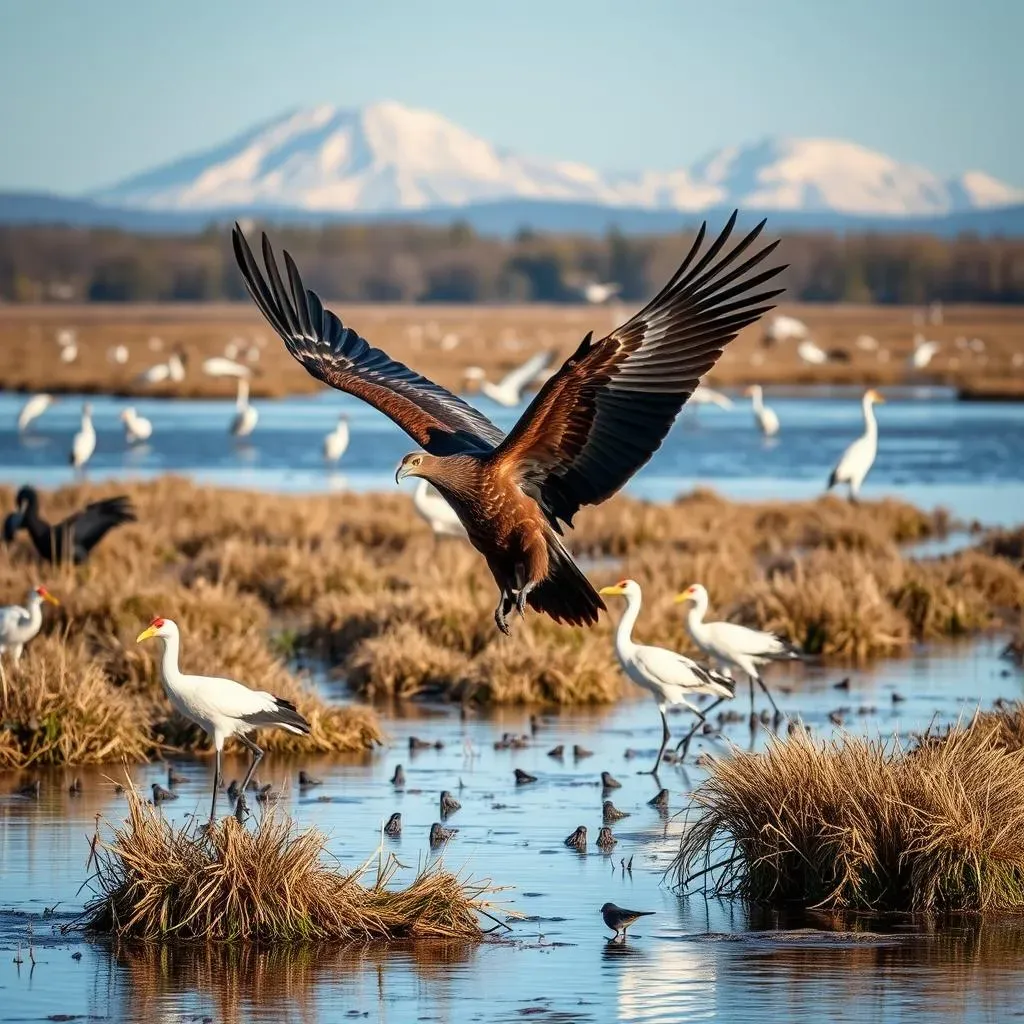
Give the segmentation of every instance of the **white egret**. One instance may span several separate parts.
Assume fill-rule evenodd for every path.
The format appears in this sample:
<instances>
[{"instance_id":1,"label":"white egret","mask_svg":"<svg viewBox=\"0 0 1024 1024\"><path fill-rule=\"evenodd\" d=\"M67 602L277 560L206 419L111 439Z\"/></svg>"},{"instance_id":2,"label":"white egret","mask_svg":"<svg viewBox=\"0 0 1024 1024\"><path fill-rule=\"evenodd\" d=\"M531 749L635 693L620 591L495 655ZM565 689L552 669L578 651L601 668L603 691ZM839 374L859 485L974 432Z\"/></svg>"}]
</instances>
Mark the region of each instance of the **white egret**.
<instances>
[{"instance_id":1,"label":"white egret","mask_svg":"<svg viewBox=\"0 0 1024 1024\"><path fill-rule=\"evenodd\" d=\"M420 479L413 495L413 501L416 512L428 523L436 536L445 536L467 538L467 532L455 512L441 494L426 479Z\"/></svg>"},{"instance_id":2,"label":"white egret","mask_svg":"<svg viewBox=\"0 0 1024 1024\"><path fill-rule=\"evenodd\" d=\"M617 626L614 643L616 654L625 674L632 682L651 693L656 698L663 725L663 739L652 774L656 774L670 736L666 713L666 705L683 705L696 714L701 723L707 715L686 698L699 694L705 694L724 699L734 697L735 685L733 680L701 665L682 655L664 648L636 644L632 638L632 630L640 612L642 597L640 585L633 580L625 579L612 586L606 586L599 591L602 596L623 596L627 606ZM684 757L689 740L682 744Z\"/></svg>"},{"instance_id":3,"label":"white egret","mask_svg":"<svg viewBox=\"0 0 1024 1024\"><path fill-rule=\"evenodd\" d=\"M350 434L347 414L341 414L335 428L325 436L323 448L325 461L336 464L342 457L347 449L350 439Z\"/></svg>"},{"instance_id":4,"label":"white egret","mask_svg":"<svg viewBox=\"0 0 1024 1024\"><path fill-rule=\"evenodd\" d=\"M505 407L513 408L521 404L524 390L549 368L555 354L552 350L544 350L535 354L507 374L496 384L487 380L483 372L477 367L468 368L465 378L478 380L481 391L490 399Z\"/></svg>"},{"instance_id":5,"label":"white egret","mask_svg":"<svg viewBox=\"0 0 1024 1024\"><path fill-rule=\"evenodd\" d=\"M744 394L752 399L752 407L757 425L765 437L772 437L777 434L780 428L780 421L774 410L764 404L762 387L758 383L748 387Z\"/></svg>"},{"instance_id":6,"label":"white egret","mask_svg":"<svg viewBox=\"0 0 1024 1024\"><path fill-rule=\"evenodd\" d=\"M248 366L242 364L231 358L224 356L216 356L206 359L202 364L202 370L206 375L217 378L252 378L252 369Z\"/></svg>"},{"instance_id":7,"label":"white egret","mask_svg":"<svg viewBox=\"0 0 1024 1024\"><path fill-rule=\"evenodd\" d=\"M39 393L33 395L26 401L18 415L17 426L19 433L25 431L33 421L43 414L54 402L53 396L47 393Z\"/></svg>"},{"instance_id":8,"label":"white egret","mask_svg":"<svg viewBox=\"0 0 1024 1024\"><path fill-rule=\"evenodd\" d=\"M226 740L235 735L252 754L252 760L238 796L244 810L244 793L263 755L261 748L248 737L248 733L263 727L280 728L295 734L309 734L311 726L291 702L264 691L255 691L232 679L184 674L179 668L180 631L171 619L157 617L137 636L137 644L154 637L162 639L161 678L170 702L181 715L201 728L213 741L216 757L210 820L214 820L218 790L221 782L221 755Z\"/></svg>"},{"instance_id":9,"label":"white egret","mask_svg":"<svg viewBox=\"0 0 1024 1024\"><path fill-rule=\"evenodd\" d=\"M809 333L807 326L797 318L784 315L778 315L769 320L765 327L762 342L766 347L789 340L801 340L807 337Z\"/></svg>"},{"instance_id":10,"label":"white egret","mask_svg":"<svg viewBox=\"0 0 1024 1024\"><path fill-rule=\"evenodd\" d=\"M60 350L60 359L62 363L69 364L76 361L78 354L78 348L77 343L73 343L63 346Z\"/></svg>"},{"instance_id":11,"label":"white egret","mask_svg":"<svg viewBox=\"0 0 1024 1024\"><path fill-rule=\"evenodd\" d=\"M130 406L124 409L120 415L120 419L124 423L126 441L129 445L145 442L152 436L153 428L150 420L138 414L135 408Z\"/></svg>"},{"instance_id":12,"label":"white egret","mask_svg":"<svg viewBox=\"0 0 1024 1024\"><path fill-rule=\"evenodd\" d=\"M830 476L828 483L829 491L838 483L848 483L850 500L856 503L861 485L871 468L876 457L878 435L877 424L873 411L874 404L884 404L884 399L875 389L869 389L862 398L865 432L846 449Z\"/></svg>"},{"instance_id":13,"label":"white egret","mask_svg":"<svg viewBox=\"0 0 1024 1024\"><path fill-rule=\"evenodd\" d=\"M700 584L695 584L676 596L675 603L692 603L686 618L686 628L692 640L704 654L721 668L740 671L747 676L750 687L751 714L754 714L754 682L758 684L768 698L776 715L781 714L768 688L760 676L759 667L772 661L800 660L803 654L798 647L787 640L774 634L727 622L704 622L710 601L706 588Z\"/></svg>"},{"instance_id":14,"label":"white egret","mask_svg":"<svg viewBox=\"0 0 1024 1024\"><path fill-rule=\"evenodd\" d=\"M117 365L126 365L129 359L129 349L124 344L119 344L108 349L107 356L108 361Z\"/></svg>"},{"instance_id":15,"label":"white egret","mask_svg":"<svg viewBox=\"0 0 1024 1024\"><path fill-rule=\"evenodd\" d=\"M85 403L82 408L81 425L79 431L73 436L70 458L70 463L75 470L82 470L93 454L96 446L96 435L92 420L92 407L90 403Z\"/></svg>"},{"instance_id":16,"label":"white egret","mask_svg":"<svg viewBox=\"0 0 1024 1024\"><path fill-rule=\"evenodd\" d=\"M0 608L0 655L10 650L12 659L15 664L19 661L25 645L39 633L42 625L42 603L45 601L55 605L61 604L45 587L40 585L29 591L25 606L12 605Z\"/></svg>"},{"instance_id":17,"label":"white egret","mask_svg":"<svg viewBox=\"0 0 1024 1024\"><path fill-rule=\"evenodd\" d=\"M621 291L621 285L616 282L597 282L593 281L585 284L582 289L583 296L588 303L595 305L600 305L606 303Z\"/></svg>"},{"instance_id":18,"label":"white egret","mask_svg":"<svg viewBox=\"0 0 1024 1024\"><path fill-rule=\"evenodd\" d=\"M239 378L236 400L236 412L229 429L230 434L236 438L249 436L256 427L259 416L258 411L249 404L249 382L243 378Z\"/></svg>"}]
</instances>

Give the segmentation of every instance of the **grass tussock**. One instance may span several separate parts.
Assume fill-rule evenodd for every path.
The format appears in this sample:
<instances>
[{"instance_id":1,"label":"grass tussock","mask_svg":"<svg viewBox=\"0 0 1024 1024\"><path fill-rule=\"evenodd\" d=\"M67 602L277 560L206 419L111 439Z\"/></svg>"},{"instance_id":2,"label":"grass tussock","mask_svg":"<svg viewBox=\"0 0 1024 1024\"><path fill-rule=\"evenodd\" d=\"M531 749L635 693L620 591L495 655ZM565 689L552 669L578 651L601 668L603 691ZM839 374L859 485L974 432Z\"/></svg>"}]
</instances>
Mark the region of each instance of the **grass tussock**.
<instances>
[{"instance_id":1,"label":"grass tussock","mask_svg":"<svg viewBox=\"0 0 1024 1024\"><path fill-rule=\"evenodd\" d=\"M484 934L479 918L489 913L487 897L496 891L489 883L462 880L436 862L420 871L405 889L393 886L399 863L391 856L380 855L373 876L367 881L371 862L347 874L325 863L326 837L314 828L299 833L286 817L268 813L251 832L229 816L207 830L194 825L176 829L135 793L130 793L127 819L97 851L96 895L82 915L86 929L123 939L217 941L242 940L273 943L319 940L363 941L407 938L478 939Z\"/></svg>"},{"instance_id":2,"label":"grass tussock","mask_svg":"<svg viewBox=\"0 0 1024 1024\"><path fill-rule=\"evenodd\" d=\"M700 878L704 891L774 904L790 903L834 909L867 909L893 911L951 911L1018 910L1024 907L1024 748L1000 743L992 727L953 728L941 743L927 743L907 753L897 745L848 736L822 745L799 733L785 740L773 740L762 753L741 753L712 763L709 777L692 796L700 814L684 836L673 870L683 887Z\"/></svg>"}]
</instances>

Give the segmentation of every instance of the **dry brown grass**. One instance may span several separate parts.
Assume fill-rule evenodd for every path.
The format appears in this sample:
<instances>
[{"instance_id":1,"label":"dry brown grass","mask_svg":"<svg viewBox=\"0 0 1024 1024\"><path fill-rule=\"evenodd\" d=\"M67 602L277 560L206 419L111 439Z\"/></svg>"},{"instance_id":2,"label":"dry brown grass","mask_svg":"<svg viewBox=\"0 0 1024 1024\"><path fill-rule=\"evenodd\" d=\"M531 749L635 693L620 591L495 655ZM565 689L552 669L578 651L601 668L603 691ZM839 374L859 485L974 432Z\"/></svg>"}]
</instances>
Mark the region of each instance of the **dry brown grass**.
<instances>
[{"instance_id":1,"label":"dry brown grass","mask_svg":"<svg viewBox=\"0 0 1024 1024\"><path fill-rule=\"evenodd\" d=\"M489 914L487 897L496 891L489 883L460 879L435 862L420 871L405 889L392 886L399 866L393 856L378 853L371 884L363 884L375 858L349 874L325 863L326 837L314 828L299 833L285 816L272 813L263 816L252 832L230 817L208 827L191 825L177 830L135 792L129 794L127 820L114 828L111 842L100 842L94 885L98 893L85 910L82 921L88 930L122 938L220 941L241 940L276 943L315 940L368 941L406 938L479 939L484 934L479 917Z\"/></svg>"},{"instance_id":2,"label":"dry brown grass","mask_svg":"<svg viewBox=\"0 0 1024 1024\"><path fill-rule=\"evenodd\" d=\"M794 903L815 907L909 911L1004 910L1024 908L1024 748L1011 749L997 741L990 728L954 728L942 743L928 743L907 754L897 745L848 736L820 745L800 733L785 740L772 740L763 753L736 752L730 759L713 761L709 777L692 796L700 814L685 834L673 871L683 887L699 878L704 891L769 903Z\"/></svg>"},{"instance_id":3,"label":"dry brown grass","mask_svg":"<svg viewBox=\"0 0 1024 1024\"><path fill-rule=\"evenodd\" d=\"M203 359L223 353L225 345L236 336L265 341L253 386L254 395L306 394L320 387L289 355L251 303L231 305L11 306L0 309L0 384L4 389L161 394L228 397L234 394L233 382L210 379L199 371ZM762 326L754 325L732 342L708 379L715 386L810 383L887 385L920 379L973 387L981 394L1024 392L1024 373L1010 362L1024 343L1024 312L1012 306L947 306L944 325L926 327L926 334L944 343L925 375L910 376L905 362L913 347L913 310L907 308L787 304L778 311L802 318L821 347L847 349L851 362L814 367L801 363L791 342L766 353L761 350ZM541 348L554 348L566 357L590 329L600 336L628 318L640 305L600 307L546 306L383 306L346 303L334 306L339 315L375 344L446 386L459 389L467 365L478 365L498 377ZM172 346L180 346L189 356L189 373L184 383L150 388L133 384L138 372L167 356ZM56 362L56 331L71 326L78 329L80 355L74 364ZM853 344L860 334L873 335L890 356L884 363L876 352L862 352ZM984 354L957 349L953 343L958 336L979 336L987 343ZM117 344L127 345L131 356L125 367L108 363L106 352ZM146 345L152 335L164 339L164 350L154 354ZM442 339L454 336L460 341L453 350L442 348Z\"/></svg>"}]
</instances>

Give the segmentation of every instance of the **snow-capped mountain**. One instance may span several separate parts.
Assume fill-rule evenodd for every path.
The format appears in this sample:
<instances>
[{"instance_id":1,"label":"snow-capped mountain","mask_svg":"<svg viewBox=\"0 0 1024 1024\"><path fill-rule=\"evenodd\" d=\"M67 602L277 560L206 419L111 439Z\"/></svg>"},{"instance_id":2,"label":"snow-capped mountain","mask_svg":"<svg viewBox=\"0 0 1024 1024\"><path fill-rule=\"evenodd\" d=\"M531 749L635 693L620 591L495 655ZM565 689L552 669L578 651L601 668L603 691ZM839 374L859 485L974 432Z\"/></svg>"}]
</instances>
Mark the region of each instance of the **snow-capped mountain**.
<instances>
[{"instance_id":1,"label":"snow-capped mountain","mask_svg":"<svg viewBox=\"0 0 1024 1024\"><path fill-rule=\"evenodd\" d=\"M758 210L825 211L858 216L926 216L1024 203L1024 191L973 170L949 181L851 142L827 139L768 139L750 145L724 148L686 169L606 175L581 163L537 159L503 150L430 111L412 109L390 101L353 110L324 105L291 113L258 126L224 144L134 177L96 193L92 198L106 204L157 211L282 208L329 213L372 213L463 206L508 199L587 203L613 207L688 211L727 206Z\"/></svg>"}]
</instances>

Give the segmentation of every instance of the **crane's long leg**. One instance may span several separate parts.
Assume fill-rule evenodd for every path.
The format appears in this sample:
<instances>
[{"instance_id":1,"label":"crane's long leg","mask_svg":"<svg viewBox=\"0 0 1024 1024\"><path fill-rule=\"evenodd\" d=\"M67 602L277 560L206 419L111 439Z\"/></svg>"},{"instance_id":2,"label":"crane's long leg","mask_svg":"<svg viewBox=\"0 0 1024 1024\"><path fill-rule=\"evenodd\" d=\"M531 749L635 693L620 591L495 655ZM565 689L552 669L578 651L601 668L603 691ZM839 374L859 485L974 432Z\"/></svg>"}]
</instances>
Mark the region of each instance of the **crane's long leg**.
<instances>
[{"instance_id":1,"label":"crane's long leg","mask_svg":"<svg viewBox=\"0 0 1024 1024\"><path fill-rule=\"evenodd\" d=\"M696 710L697 720L691 729L684 738L677 746L677 753L681 750L681 757L685 758L688 752L688 748L691 740L695 733L706 721L708 715L720 704L725 700L730 698L722 697L710 704L703 712Z\"/></svg>"},{"instance_id":2,"label":"crane's long leg","mask_svg":"<svg viewBox=\"0 0 1024 1024\"><path fill-rule=\"evenodd\" d=\"M663 755L670 738L670 731L664 706L659 705L659 713L660 711L663 727L663 736L662 741L655 764L652 770L640 774L646 774L657 775Z\"/></svg>"},{"instance_id":3,"label":"crane's long leg","mask_svg":"<svg viewBox=\"0 0 1024 1024\"><path fill-rule=\"evenodd\" d=\"M222 751L219 745L216 750L215 761L215 769L211 807L210 814L210 822L214 822L215 816L218 791L221 780L221 763Z\"/></svg>"},{"instance_id":4,"label":"crane's long leg","mask_svg":"<svg viewBox=\"0 0 1024 1024\"><path fill-rule=\"evenodd\" d=\"M750 710L751 718L752 720L755 713L754 684L754 676L748 674L748 679L750 699Z\"/></svg>"},{"instance_id":5,"label":"crane's long leg","mask_svg":"<svg viewBox=\"0 0 1024 1024\"><path fill-rule=\"evenodd\" d=\"M768 687L758 675L750 676L751 682L751 699L753 703L753 682L756 681L758 685L768 698L776 716L781 716L781 713Z\"/></svg>"},{"instance_id":6,"label":"crane's long leg","mask_svg":"<svg viewBox=\"0 0 1024 1024\"><path fill-rule=\"evenodd\" d=\"M241 785L238 801L242 806L244 811L246 806L245 799L245 793L259 763L264 755L264 751L246 736L242 734L238 734L238 738L243 745L252 752L253 758L246 775Z\"/></svg>"}]
</instances>

